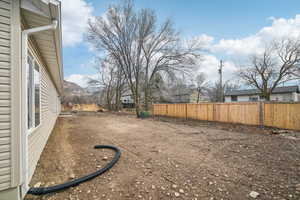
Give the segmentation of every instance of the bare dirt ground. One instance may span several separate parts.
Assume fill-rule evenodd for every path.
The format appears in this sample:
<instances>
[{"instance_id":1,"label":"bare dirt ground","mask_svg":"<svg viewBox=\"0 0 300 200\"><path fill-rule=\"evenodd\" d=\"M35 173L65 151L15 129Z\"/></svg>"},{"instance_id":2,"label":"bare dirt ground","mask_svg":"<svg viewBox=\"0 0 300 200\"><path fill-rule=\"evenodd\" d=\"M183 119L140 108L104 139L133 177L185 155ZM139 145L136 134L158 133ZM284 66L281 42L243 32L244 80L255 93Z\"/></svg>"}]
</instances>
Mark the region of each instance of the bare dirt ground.
<instances>
[{"instance_id":1,"label":"bare dirt ground","mask_svg":"<svg viewBox=\"0 0 300 200\"><path fill-rule=\"evenodd\" d=\"M102 113L93 115L77 114L72 117L59 118L55 128L40 159L37 169L30 185L48 186L63 182L75 177L80 177L101 167L112 158L113 153L108 150L96 150L92 147L97 144L109 144L119 146L122 151L121 159L110 171L99 177L73 188L57 193L36 197L27 195L25 199L55 199L59 200L70 199L78 199L82 200L97 199L113 200L118 199L144 199L148 200L169 199L210 200L223 199L254 199L248 195L254 190L260 194L256 199L300 199L300 133L277 135L263 134L267 131L249 127L240 129L229 126L219 125L215 127L211 124L199 122L184 123L179 121L150 119L137 119L131 115L121 115ZM104 159L107 155L108 160Z\"/></svg>"}]
</instances>

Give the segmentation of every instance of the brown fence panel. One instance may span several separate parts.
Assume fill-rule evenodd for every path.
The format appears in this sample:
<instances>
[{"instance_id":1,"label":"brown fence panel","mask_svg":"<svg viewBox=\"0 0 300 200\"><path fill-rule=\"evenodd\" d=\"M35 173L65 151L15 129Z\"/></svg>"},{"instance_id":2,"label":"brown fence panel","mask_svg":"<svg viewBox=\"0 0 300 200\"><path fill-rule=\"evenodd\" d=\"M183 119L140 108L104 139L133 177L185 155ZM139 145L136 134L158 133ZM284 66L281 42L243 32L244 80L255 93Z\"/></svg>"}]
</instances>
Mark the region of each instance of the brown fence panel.
<instances>
[{"instance_id":1,"label":"brown fence panel","mask_svg":"<svg viewBox=\"0 0 300 200\"><path fill-rule=\"evenodd\" d=\"M199 104L187 104L187 118L192 119L198 119L198 112Z\"/></svg>"},{"instance_id":2,"label":"brown fence panel","mask_svg":"<svg viewBox=\"0 0 300 200\"><path fill-rule=\"evenodd\" d=\"M188 104L168 104L167 116L173 117L186 118L186 114L187 110L186 111L187 105Z\"/></svg>"},{"instance_id":3,"label":"brown fence panel","mask_svg":"<svg viewBox=\"0 0 300 200\"><path fill-rule=\"evenodd\" d=\"M218 103L214 105L214 121L222 122L226 122L230 121L228 119L228 113L229 105L227 104Z\"/></svg>"},{"instance_id":4,"label":"brown fence panel","mask_svg":"<svg viewBox=\"0 0 300 200\"><path fill-rule=\"evenodd\" d=\"M228 122L233 123L237 123L253 125L259 125L260 123L259 112L260 114L259 108L260 110L260 103L256 102L249 102L245 103L239 103L229 104L228 113Z\"/></svg>"},{"instance_id":5,"label":"brown fence panel","mask_svg":"<svg viewBox=\"0 0 300 200\"><path fill-rule=\"evenodd\" d=\"M153 107L153 114L156 115L166 116L167 114L167 106L169 105L165 104L155 104Z\"/></svg>"},{"instance_id":6,"label":"brown fence panel","mask_svg":"<svg viewBox=\"0 0 300 200\"><path fill-rule=\"evenodd\" d=\"M213 121L213 104L211 103L202 103L198 104L187 104L187 118L199 120L204 120Z\"/></svg>"},{"instance_id":7,"label":"brown fence panel","mask_svg":"<svg viewBox=\"0 0 300 200\"><path fill-rule=\"evenodd\" d=\"M71 110L76 111L97 111L103 108L101 107L96 104L74 104L69 106L63 105L62 107L62 111L73 111Z\"/></svg>"},{"instance_id":8,"label":"brown fence panel","mask_svg":"<svg viewBox=\"0 0 300 200\"><path fill-rule=\"evenodd\" d=\"M189 104L155 104L153 107L153 111L154 115L160 115L174 117L186 118L200 120L216 121L220 122L237 123L253 125L261 125L273 127L284 128L291 129L300 130L300 103L274 103L266 102L268 103L260 102L239 102L237 103L211 103Z\"/></svg>"},{"instance_id":9,"label":"brown fence panel","mask_svg":"<svg viewBox=\"0 0 300 200\"><path fill-rule=\"evenodd\" d=\"M300 130L300 103L265 103L264 108L264 124L265 126L269 126L281 128L293 129Z\"/></svg>"}]
</instances>

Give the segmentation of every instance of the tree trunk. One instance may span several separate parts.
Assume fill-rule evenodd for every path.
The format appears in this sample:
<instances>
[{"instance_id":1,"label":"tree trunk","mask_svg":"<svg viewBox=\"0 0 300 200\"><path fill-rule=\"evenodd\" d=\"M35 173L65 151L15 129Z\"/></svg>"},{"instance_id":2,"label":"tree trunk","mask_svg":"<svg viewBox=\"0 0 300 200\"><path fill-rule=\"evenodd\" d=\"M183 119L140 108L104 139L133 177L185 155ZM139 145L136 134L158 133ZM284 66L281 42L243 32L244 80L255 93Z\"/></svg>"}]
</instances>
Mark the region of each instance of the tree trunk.
<instances>
[{"instance_id":1,"label":"tree trunk","mask_svg":"<svg viewBox=\"0 0 300 200\"><path fill-rule=\"evenodd\" d=\"M200 97L200 90L198 89L197 93L198 91L197 96L197 103L199 103Z\"/></svg>"},{"instance_id":2,"label":"tree trunk","mask_svg":"<svg viewBox=\"0 0 300 200\"><path fill-rule=\"evenodd\" d=\"M144 99L145 103L145 110L148 111L149 111L149 89L147 85L147 84L146 82L145 92L144 90L145 95L144 93L145 97L145 101Z\"/></svg>"},{"instance_id":3,"label":"tree trunk","mask_svg":"<svg viewBox=\"0 0 300 200\"><path fill-rule=\"evenodd\" d=\"M138 104L140 104L138 95L135 95L135 105L136 115L138 119L140 116L140 105Z\"/></svg>"},{"instance_id":4,"label":"tree trunk","mask_svg":"<svg viewBox=\"0 0 300 200\"><path fill-rule=\"evenodd\" d=\"M266 101L270 101L270 95L272 95L268 92L267 94L266 92L266 95L265 99Z\"/></svg>"},{"instance_id":5,"label":"tree trunk","mask_svg":"<svg viewBox=\"0 0 300 200\"><path fill-rule=\"evenodd\" d=\"M119 111L120 108L119 103L119 94L118 89L117 89L115 97L115 111Z\"/></svg>"},{"instance_id":6,"label":"tree trunk","mask_svg":"<svg viewBox=\"0 0 300 200\"><path fill-rule=\"evenodd\" d=\"M149 70L148 72L149 68L149 61L147 60L146 70L145 79L145 89L144 93L145 97L144 95L145 110L148 111L149 109L149 103L148 105L149 101L148 103L149 99Z\"/></svg>"}]
</instances>

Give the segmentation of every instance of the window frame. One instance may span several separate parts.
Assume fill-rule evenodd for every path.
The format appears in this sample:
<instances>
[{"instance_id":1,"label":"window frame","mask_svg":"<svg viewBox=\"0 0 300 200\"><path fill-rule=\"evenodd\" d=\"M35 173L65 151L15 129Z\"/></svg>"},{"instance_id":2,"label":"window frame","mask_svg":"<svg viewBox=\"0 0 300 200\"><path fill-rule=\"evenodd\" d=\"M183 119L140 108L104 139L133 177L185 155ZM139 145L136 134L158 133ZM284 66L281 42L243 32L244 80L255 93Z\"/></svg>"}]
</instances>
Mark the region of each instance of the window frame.
<instances>
[{"instance_id":1,"label":"window frame","mask_svg":"<svg viewBox=\"0 0 300 200\"><path fill-rule=\"evenodd\" d=\"M231 95L231 102L237 102L238 100L238 96L236 95Z\"/></svg>"},{"instance_id":2,"label":"window frame","mask_svg":"<svg viewBox=\"0 0 300 200\"><path fill-rule=\"evenodd\" d=\"M249 99L250 102L258 102L259 101L259 97L257 96L250 96Z\"/></svg>"},{"instance_id":3,"label":"window frame","mask_svg":"<svg viewBox=\"0 0 300 200\"><path fill-rule=\"evenodd\" d=\"M32 111L31 116L33 120L32 121L33 126L29 128L28 125L28 118L27 121L27 126L28 136L40 127L42 123L41 118L41 88L42 90L41 83L41 66L38 60L34 55L34 53L30 50L28 50L28 54L27 57L32 59L33 66L32 71L33 81L32 89L33 87L32 96L32 101L33 99L31 109ZM39 122L40 122L36 127L35 124L35 117L36 119L35 112L35 93L34 76L34 72L36 66L38 68L39 76L39 111L40 109ZM28 113L29 111L28 102L28 93L27 95L27 111ZM29 68L28 61L26 64L27 69L26 70ZM26 77L26 82L28 82L28 80ZM27 90L27 94L29 91L27 88ZM27 115L28 117L29 113Z\"/></svg>"}]
</instances>

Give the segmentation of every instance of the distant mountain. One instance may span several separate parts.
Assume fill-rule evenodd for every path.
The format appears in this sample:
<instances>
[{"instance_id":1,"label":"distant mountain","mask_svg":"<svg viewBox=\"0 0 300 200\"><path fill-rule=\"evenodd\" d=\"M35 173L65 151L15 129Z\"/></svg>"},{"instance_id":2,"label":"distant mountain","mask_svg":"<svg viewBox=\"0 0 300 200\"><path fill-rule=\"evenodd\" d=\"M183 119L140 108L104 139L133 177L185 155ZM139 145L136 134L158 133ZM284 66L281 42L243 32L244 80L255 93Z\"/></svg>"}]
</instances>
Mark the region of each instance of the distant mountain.
<instances>
[{"instance_id":1,"label":"distant mountain","mask_svg":"<svg viewBox=\"0 0 300 200\"><path fill-rule=\"evenodd\" d=\"M75 83L64 80L63 87L64 85L64 92L65 96L74 96L74 95L78 96L82 96L89 95L89 94L88 90L86 90L80 86Z\"/></svg>"},{"instance_id":2,"label":"distant mountain","mask_svg":"<svg viewBox=\"0 0 300 200\"><path fill-rule=\"evenodd\" d=\"M74 104L81 103L97 103L97 101L99 97L99 92L98 94L99 89L95 88L87 87L88 88L83 88L75 83L64 80L63 87L64 85L64 95L62 100L63 104L72 103L76 103Z\"/></svg>"}]
</instances>

